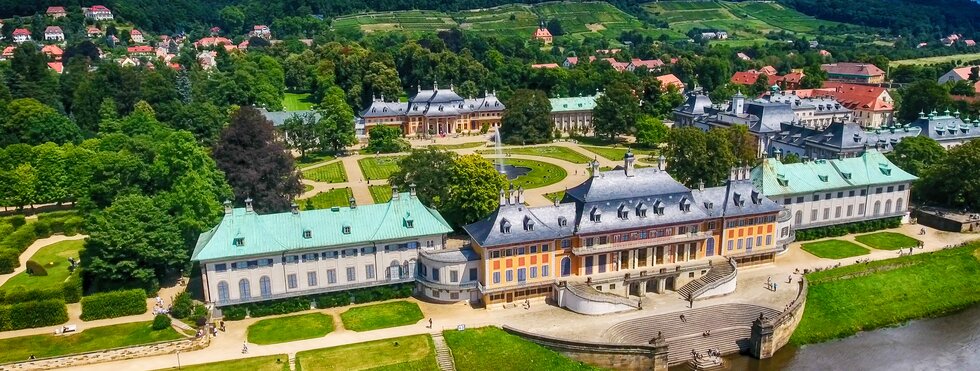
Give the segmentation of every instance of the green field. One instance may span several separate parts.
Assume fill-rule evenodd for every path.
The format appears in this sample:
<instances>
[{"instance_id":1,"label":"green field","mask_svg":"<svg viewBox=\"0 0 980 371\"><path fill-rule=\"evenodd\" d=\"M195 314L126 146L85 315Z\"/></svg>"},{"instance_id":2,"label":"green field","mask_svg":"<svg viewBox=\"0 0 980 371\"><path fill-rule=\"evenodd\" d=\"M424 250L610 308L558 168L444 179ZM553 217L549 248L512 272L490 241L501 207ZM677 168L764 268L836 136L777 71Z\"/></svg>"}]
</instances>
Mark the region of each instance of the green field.
<instances>
[{"instance_id":1,"label":"green field","mask_svg":"<svg viewBox=\"0 0 980 371\"><path fill-rule=\"evenodd\" d=\"M308 170L302 171L303 178L319 182L334 183L341 183L347 181L347 178L342 163L340 161L321 166Z\"/></svg>"},{"instance_id":2,"label":"green field","mask_svg":"<svg viewBox=\"0 0 980 371\"><path fill-rule=\"evenodd\" d=\"M84 245L84 240L72 240L58 242L42 248L35 253L30 259L38 263L44 267L47 273L46 276L29 275L25 272L22 272L9 279L2 287L4 290L23 289L41 289L59 287L70 276L68 258L72 257L78 260L80 252Z\"/></svg>"},{"instance_id":3,"label":"green field","mask_svg":"<svg viewBox=\"0 0 980 371\"><path fill-rule=\"evenodd\" d=\"M227 370L250 371L289 371L288 355L284 354L266 356L246 358L235 360L194 365L189 366L185 365L179 369L183 371L222 371ZM161 370L173 370L178 368L176 367Z\"/></svg>"},{"instance_id":4,"label":"green field","mask_svg":"<svg viewBox=\"0 0 980 371\"><path fill-rule=\"evenodd\" d=\"M304 210L315 209L325 209L335 207L345 207L349 206L349 199L354 196L349 188L338 188L325 192L321 192L308 199L301 200L297 200L297 204ZM312 208L307 206L307 200L312 203Z\"/></svg>"},{"instance_id":5,"label":"green field","mask_svg":"<svg viewBox=\"0 0 980 371\"><path fill-rule=\"evenodd\" d=\"M862 255L869 254L869 250L854 243L847 241L832 239L822 241L802 244L802 249L820 258L834 259L838 259Z\"/></svg>"},{"instance_id":6,"label":"green field","mask_svg":"<svg viewBox=\"0 0 980 371\"><path fill-rule=\"evenodd\" d=\"M387 185L372 185L368 187L375 204L376 203L385 203L391 200L392 192L392 188Z\"/></svg>"},{"instance_id":7,"label":"green field","mask_svg":"<svg viewBox=\"0 0 980 371\"><path fill-rule=\"evenodd\" d=\"M285 111L303 111L312 109L314 102L310 98L310 93L290 93L286 92L284 96L283 103L283 107Z\"/></svg>"},{"instance_id":8,"label":"green field","mask_svg":"<svg viewBox=\"0 0 980 371\"><path fill-rule=\"evenodd\" d=\"M526 167L531 169L527 174L518 177L510 181L515 187L520 186L526 189L537 188L553 184L559 182L567 176L567 172L561 167L548 163L540 161L508 158L503 162L507 165L512 165L520 167Z\"/></svg>"},{"instance_id":9,"label":"green field","mask_svg":"<svg viewBox=\"0 0 980 371\"><path fill-rule=\"evenodd\" d=\"M913 319L944 315L980 303L980 251L978 242L964 247L849 266L808 274L810 284L805 309L801 322L791 338L792 342L799 345L820 342L849 336L859 332L882 327L898 325Z\"/></svg>"},{"instance_id":10,"label":"green field","mask_svg":"<svg viewBox=\"0 0 980 371\"><path fill-rule=\"evenodd\" d=\"M391 302L370 305L351 308L341 314L341 318L345 328L349 330L358 332L414 324L423 319L423 315L418 305L412 302L404 301L395 301Z\"/></svg>"},{"instance_id":11,"label":"green field","mask_svg":"<svg viewBox=\"0 0 980 371\"><path fill-rule=\"evenodd\" d=\"M78 353L178 339L184 338L171 328L155 331L151 329L151 322L147 321L83 329L80 333L64 336L59 336L47 334L0 339L0 363L26 360L32 355L38 358L50 357Z\"/></svg>"},{"instance_id":12,"label":"green field","mask_svg":"<svg viewBox=\"0 0 980 371\"><path fill-rule=\"evenodd\" d=\"M378 156L359 159L358 164L365 179L373 180L388 179L391 174L399 170L398 162L404 157L402 156Z\"/></svg>"},{"instance_id":13,"label":"green field","mask_svg":"<svg viewBox=\"0 0 980 371\"><path fill-rule=\"evenodd\" d=\"M929 57L913 59L899 60L892 61L888 64L892 66L909 65L926 65L940 63L946 63L959 60L965 63L971 61L980 60L980 53L971 53L967 54L959 54L944 56Z\"/></svg>"},{"instance_id":14,"label":"green field","mask_svg":"<svg viewBox=\"0 0 980 371\"><path fill-rule=\"evenodd\" d=\"M281 317L261 320L249 326L247 330L248 342L263 345L280 343L299 340L323 337L334 330L333 317L329 315L320 313L312 313L300 315Z\"/></svg>"},{"instance_id":15,"label":"green field","mask_svg":"<svg viewBox=\"0 0 980 371\"><path fill-rule=\"evenodd\" d=\"M481 327L462 331L452 330L444 331L443 335L452 352L456 367L460 370L571 370L599 370L598 368L567 358L556 352L516 336L507 333L497 327Z\"/></svg>"},{"instance_id":16,"label":"green field","mask_svg":"<svg viewBox=\"0 0 980 371\"><path fill-rule=\"evenodd\" d=\"M438 371L439 367L436 362L434 346L429 335L415 335L404 337L359 343L320 349L298 352L296 356L297 360L297 370L378 370L393 371L397 370L426 371Z\"/></svg>"},{"instance_id":17,"label":"green field","mask_svg":"<svg viewBox=\"0 0 980 371\"><path fill-rule=\"evenodd\" d=\"M861 235L855 237L856 241L876 249L889 250L896 250L904 248L915 247L919 245L920 241L900 233L890 232L878 232L876 233Z\"/></svg>"},{"instance_id":18,"label":"green field","mask_svg":"<svg viewBox=\"0 0 980 371\"><path fill-rule=\"evenodd\" d=\"M512 154L537 156L553 158L579 164L584 164L590 162L589 158L567 147L553 146L539 146L537 147L506 147L501 150L505 154ZM477 153L488 155L496 154L495 150L487 149L489 150L479 150Z\"/></svg>"}]
</instances>

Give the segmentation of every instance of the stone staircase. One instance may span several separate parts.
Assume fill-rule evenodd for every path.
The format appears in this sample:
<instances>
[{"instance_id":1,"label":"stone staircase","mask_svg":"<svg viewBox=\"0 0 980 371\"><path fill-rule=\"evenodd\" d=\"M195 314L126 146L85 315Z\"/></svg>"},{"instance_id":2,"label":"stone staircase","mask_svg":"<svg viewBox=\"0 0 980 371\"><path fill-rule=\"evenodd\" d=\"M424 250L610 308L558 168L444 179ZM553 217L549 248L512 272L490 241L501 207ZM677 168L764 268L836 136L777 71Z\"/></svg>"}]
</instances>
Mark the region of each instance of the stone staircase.
<instances>
[{"instance_id":1,"label":"stone staircase","mask_svg":"<svg viewBox=\"0 0 980 371\"><path fill-rule=\"evenodd\" d=\"M432 334L431 335L435 347L437 363L441 371L454 371L456 370L452 354L450 349L446 343L442 333L437 332Z\"/></svg>"},{"instance_id":2,"label":"stone staircase","mask_svg":"<svg viewBox=\"0 0 980 371\"><path fill-rule=\"evenodd\" d=\"M698 291L714 283L720 283L730 278L736 269L734 265L728 261L714 260L711 268L707 274L688 283L675 292L687 301L693 293L696 298L699 293Z\"/></svg>"}]
</instances>

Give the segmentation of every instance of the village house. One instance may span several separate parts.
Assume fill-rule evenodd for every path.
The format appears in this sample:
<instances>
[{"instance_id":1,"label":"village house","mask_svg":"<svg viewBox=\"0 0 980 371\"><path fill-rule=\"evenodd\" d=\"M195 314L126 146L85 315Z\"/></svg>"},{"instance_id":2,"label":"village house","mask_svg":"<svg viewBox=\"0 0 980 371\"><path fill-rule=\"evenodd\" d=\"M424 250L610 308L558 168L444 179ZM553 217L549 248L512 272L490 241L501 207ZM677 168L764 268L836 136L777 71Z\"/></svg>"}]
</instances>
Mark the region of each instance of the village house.
<instances>
[{"instance_id":1,"label":"village house","mask_svg":"<svg viewBox=\"0 0 980 371\"><path fill-rule=\"evenodd\" d=\"M885 72L873 64L863 63L859 63L839 62L841 63L822 64L820 68L828 74L828 80L850 83L867 84L876 84L885 82Z\"/></svg>"},{"instance_id":2,"label":"village house","mask_svg":"<svg viewBox=\"0 0 980 371\"><path fill-rule=\"evenodd\" d=\"M465 98L458 96L451 83L449 89L441 88L434 82L432 90L423 90L419 87L417 93L406 102L385 101L385 97L375 98L369 106L358 115L364 120L366 134L374 127L379 125L399 127L405 136L422 135L447 135L479 131L485 125L489 128L498 128L505 109L504 104L497 98L495 93L488 92L481 98Z\"/></svg>"},{"instance_id":3,"label":"village house","mask_svg":"<svg viewBox=\"0 0 980 371\"><path fill-rule=\"evenodd\" d=\"M271 36L271 31L269 27L265 25L255 25L248 35L250 37L257 37L267 39L271 39L272 35Z\"/></svg>"},{"instance_id":4,"label":"village house","mask_svg":"<svg viewBox=\"0 0 980 371\"><path fill-rule=\"evenodd\" d=\"M540 40L546 45L550 45L553 41L553 36L547 28L540 26L534 32L532 36L532 40Z\"/></svg>"},{"instance_id":5,"label":"village house","mask_svg":"<svg viewBox=\"0 0 980 371\"><path fill-rule=\"evenodd\" d=\"M61 6L49 6L46 11L46 15L55 19L65 17L67 14L65 8Z\"/></svg>"},{"instance_id":6,"label":"village house","mask_svg":"<svg viewBox=\"0 0 980 371\"><path fill-rule=\"evenodd\" d=\"M47 26L44 32L45 41L53 41L60 42L65 40L65 36L63 31L62 31L61 27L57 26Z\"/></svg>"},{"instance_id":7,"label":"village house","mask_svg":"<svg viewBox=\"0 0 980 371\"><path fill-rule=\"evenodd\" d=\"M102 21L113 20L113 15L111 11L106 7L102 5L94 5L87 8L83 7L82 9L83 13L87 19L91 19L97 21Z\"/></svg>"},{"instance_id":8,"label":"village house","mask_svg":"<svg viewBox=\"0 0 980 371\"><path fill-rule=\"evenodd\" d=\"M12 33L12 38L14 42L18 44L26 42L31 40L31 32L24 28L17 28Z\"/></svg>"},{"instance_id":9,"label":"village house","mask_svg":"<svg viewBox=\"0 0 980 371\"><path fill-rule=\"evenodd\" d=\"M143 34L140 30L136 29L132 29L130 32L130 39L135 43L144 43L145 41Z\"/></svg>"}]
</instances>

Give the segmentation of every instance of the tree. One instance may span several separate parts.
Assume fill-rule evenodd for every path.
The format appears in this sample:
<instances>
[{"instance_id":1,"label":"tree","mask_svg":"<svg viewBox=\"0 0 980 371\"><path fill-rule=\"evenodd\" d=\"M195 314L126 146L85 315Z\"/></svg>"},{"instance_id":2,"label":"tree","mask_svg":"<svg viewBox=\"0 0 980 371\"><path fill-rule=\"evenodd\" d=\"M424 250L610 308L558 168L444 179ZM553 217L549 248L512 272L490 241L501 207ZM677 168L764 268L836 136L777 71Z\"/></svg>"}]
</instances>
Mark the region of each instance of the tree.
<instances>
[{"instance_id":1,"label":"tree","mask_svg":"<svg viewBox=\"0 0 980 371\"><path fill-rule=\"evenodd\" d=\"M317 141L321 150L325 151L328 150L339 151L350 145L357 143L354 125L354 113L350 106L347 104L343 90L335 86L328 89L325 94L322 102L317 110L321 117L317 122L316 128Z\"/></svg>"},{"instance_id":2,"label":"tree","mask_svg":"<svg viewBox=\"0 0 980 371\"><path fill-rule=\"evenodd\" d=\"M668 136L667 147L664 152L667 162L667 170L678 181L690 187L694 187L700 180L709 186L721 185L728 177L729 171L736 161L731 149L725 130L715 129L706 132L694 127L683 127L681 128L673 128Z\"/></svg>"},{"instance_id":3,"label":"tree","mask_svg":"<svg viewBox=\"0 0 980 371\"><path fill-rule=\"evenodd\" d=\"M651 148L656 148L666 141L668 137L670 129L659 119L655 117L647 115L642 115L636 124L636 131L635 138L638 145Z\"/></svg>"},{"instance_id":4,"label":"tree","mask_svg":"<svg viewBox=\"0 0 980 371\"><path fill-rule=\"evenodd\" d=\"M552 138L552 122L550 114L551 110L550 101L542 91L521 89L514 92L506 104L507 108L501 120L501 126L498 133L502 141L513 144L532 144L549 142Z\"/></svg>"},{"instance_id":5,"label":"tree","mask_svg":"<svg viewBox=\"0 0 980 371\"><path fill-rule=\"evenodd\" d=\"M604 93L596 99L596 105L593 111L593 123L596 136L604 135L611 139L615 139L618 135L632 132L640 113L639 101L629 86L622 82L615 82L608 87Z\"/></svg>"},{"instance_id":6,"label":"tree","mask_svg":"<svg viewBox=\"0 0 980 371\"><path fill-rule=\"evenodd\" d=\"M926 136L912 136L903 139L895 145L894 150L886 154L890 161L900 168L914 175L921 176L927 168L933 165L944 161L946 157L946 150L936 141Z\"/></svg>"},{"instance_id":7,"label":"tree","mask_svg":"<svg viewBox=\"0 0 980 371\"><path fill-rule=\"evenodd\" d=\"M0 120L0 145L7 145L20 142L34 145L46 142L54 142L60 144L67 142L76 141L81 138L81 132L77 125L53 109L32 98L15 99L6 106L7 117Z\"/></svg>"},{"instance_id":8,"label":"tree","mask_svg":"<svg viewBox=\"0 0 980 371\"><path fill-rule=\"evenodd\" d=\"M364 149L365 152L372 153L394 153L407 151L411 147L408 142L401 138L402 134L400 128L393 126L378 125L370 129L368 145Z\"/></svg>"},{"instance_id":9,"label":"tree","mask_svg":"<svg viewBox=\"0 0 980 371\"><path fill-rule=\"evenodd\" d=\"M927 168L922 172L920 181L916 185L916 193L923 198L949 207L973 210L980 209L980 141L974 140L948 150L944 160L935 163Z\"/></svg>"},{"instance_id":10,"label":"tree","mask_svg":"<svg viewBox=\"0 0 980 371\"><path fill-rule=\"evenodd\" d=\"M919 116L919 112L929 112L933 110L940 110L951 105L952 101L946 89L935 81L929 80L921 80L907 86L900 90L900 95L902 100L897 116L900 121L909 122L916 120Z\"/></svg>"},{"instance_id":11,"label":"tree","mask_svg":"<svg viewBox=\"0 0 980 371\"><path fill-rule=\"evenodd\" d=\"M212 152L218 168L223 171L234 192L236 203L241 204L248 198L253 198L255 210L262 212L281 212L289 210L294 198L302 192L303 188L299 181L299 174L296 170L294 160L274 132L273 125L254 107L242 107L232 116L230 125L223 130Z\"/></svg>"},{"instance_id":12,"label":"tree","mask_svg":"<svg viewBox=\"0 0 980 371\"><path fill-rule=\"evenodd\" d=\"M178 228L164 211L155 205L151 198L140 195L127 195L120 197L102 212L93 214L87 222L86 229L89 235L82 253L82 259L85 263L85 273L90 289L103 290L107 288L132 287L144 288L149 292L155 292L159 284L159 280L172 273L185 264L189 257Z\"/></svg>"}]
</instances>

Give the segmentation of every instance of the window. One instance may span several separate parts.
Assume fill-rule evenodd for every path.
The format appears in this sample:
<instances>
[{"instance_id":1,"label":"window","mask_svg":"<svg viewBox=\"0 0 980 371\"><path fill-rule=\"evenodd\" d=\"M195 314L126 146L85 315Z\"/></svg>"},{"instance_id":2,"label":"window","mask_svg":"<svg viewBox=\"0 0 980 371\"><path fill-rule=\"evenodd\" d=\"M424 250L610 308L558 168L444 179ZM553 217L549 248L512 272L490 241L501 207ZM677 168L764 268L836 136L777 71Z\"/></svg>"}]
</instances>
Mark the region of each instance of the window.
<instances>
[{"instance_id":1,"label":"window","mask_svg":"<svg viewBox=\"0 0 980 371\"><path fill-rule=\"evenodd\" d=\"M291 274L287 275L287 287L290 289L296 289L298 286L297 278L296 274Z\"/></svg>"},{"instance_id":2,"label":"window","mask_svg":"<svg viewBox=\"0 0 980 371\"><path fill-rule=\"evenodd\" d=\"M223 281L220 281L217 286L218 290L219 301L224 302L229 300L229 290L227 282Z\"/></svg>"},{"instance_id":3,"label":"window","mask_svg":"<svg viewBox=\"0 0 980 371\"><path fill-rule=\"evenodd\" d=\"M548 277L550 273L549 270L550 270L550 266L548 265L543 265L541 268L541 276L544 277Z\"/></svg>"},{"instance_id":4,"label":"window","mask_svg":"<svg viewBox=\"0 0 980 371\"><path fill-rule=\"evenodd\" d=\"M346 277L348 282L354 282L356 279L356 268L354 267L347 267L346 270Z\"/></svg>"},{"instance_id":5,"label":"window","mask_svg":"<svg viewBox=\"0 0 980 371\"><path fill-rule=\"evenodd\" d=\"M214 264L214 266L213 267L215 272L225 272L227 269L227 264L225 263L221 263L219 264Z\"/></svg>"},{"instance_id":6,"label":"window","mask_svg":"<svg viewBox=\"0 0 980 371\"><path fill-rule=\"evenodd\" d=\"M244 238L238 237L239 238L234 238L233 241L234 246L238 246L239 247L244 246Z\"/></svg>"},{"instance_id":7,"label":"window","mask_svg":"<svg viewBox=\"0 0 980 371\"><path fill-rule=\"evenodd\" d=\"M336 270L334 269L328 269L327 272L327 283L330 284L336 284L337 282Z\"/></svg>"},{"instance_id":8,"label":"window","mask_svg":"<svg viewBox=\"0 0 980 371\"><path fill-rule=\"evenodd\" d=\"M470 269L469 270L469 281L474 281L478 280L478 269L476 268L472 268Z\"/></svg>"},{"instance_id":9,"label":"window","mask_svg":"<svg viewBox=\"0 0 980 371\"><path fill-rule=\"evenodd\" d=\"M493 283L498 284L502 281L501 280L500 272L493 272Z\"/></svg>"},{"instance_id":10,"label":"window","mask_svg":"<svg viewBox=\"0 0 980 371\"><path fill-rule=\"evenodd\" d=\"M315 271L307 272L308 284L309 287L313 287L317 286L317 275Z\"/></svg>"},{"instance_id":11,"label":"window","mask_svg":"<svg viewBox=\"0 0 980 371\"><path fill-rule=\"evenodd\" d=\"M251 297L250 288L250 283L248 279L246 279L242 278L239 282L240 299L247 299Z\"/></svg>"},{"instance_id":12,"label":"window","mask_svg":"<svg viewBox=\"0 0 980 371\"><path fill-rule=\"evenodd\" d=\"M506 281L509 282L513 281L513 270L507 270L506 273Z\"/></svg>"},{"instance_id":13,"label":"window","mask_svg":"<svg viewBox=\"0 0 980 371\"><path fill-rule=\"evenodd\" d=\"M271 279L267 276L262 276L260 279L260 294L263 298L267 298L271 296Z\"/></svg>"},{"instance_id":14,"label":"window","mask_svg":"<svg viewBox=\"0 0 980 371\"><path fill-rule=\"evenodd\" d=\"M459 275L458 271L452 270L454 271L450 271L450 282L455 283L459 282Z\"/></svg>"},{"instance_id":15,"label":"window","mask_svg":"<svg viewBox=\"0 0 980 371\"><path fill-rule=\"evenodd\" d=\"M438 268L432 268L432 280L436 282L438 282L440 279L440 269Z\"/></svg>"},{"instance_id":16,"label":"window","mask_svg":"<svg viewBox=\"0 0 980 371\"><path fill-rule=\"evenodd\" d=\"M374 264L368 264L365 266L365 270L366 278L370 280L375 278L375 268Z\"/></svg>"}]
</instances>

